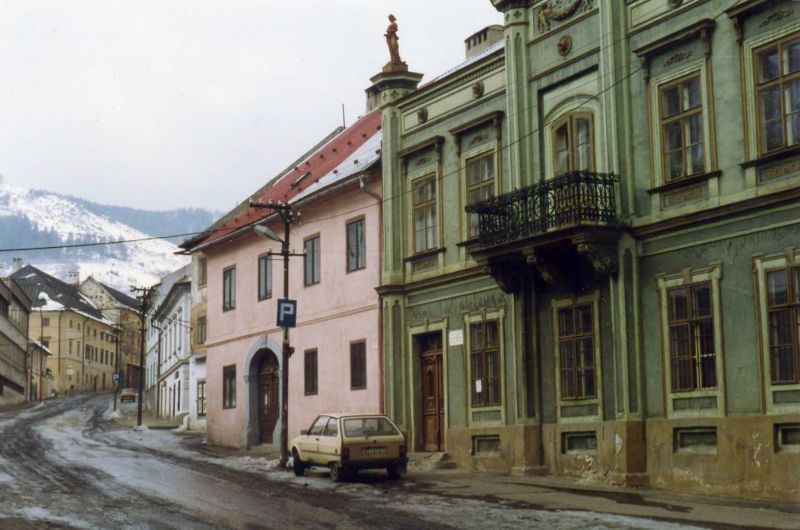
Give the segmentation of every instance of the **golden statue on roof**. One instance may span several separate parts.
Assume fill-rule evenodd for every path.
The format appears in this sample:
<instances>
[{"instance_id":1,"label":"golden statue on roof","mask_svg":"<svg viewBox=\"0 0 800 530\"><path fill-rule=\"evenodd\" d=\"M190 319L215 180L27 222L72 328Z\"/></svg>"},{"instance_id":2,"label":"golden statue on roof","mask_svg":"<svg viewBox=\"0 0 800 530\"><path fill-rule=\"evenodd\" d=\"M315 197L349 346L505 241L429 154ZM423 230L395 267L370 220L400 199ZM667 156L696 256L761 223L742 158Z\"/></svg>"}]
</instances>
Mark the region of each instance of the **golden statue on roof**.
<instances>
[{"instance_id":1,"label":"golden statue on roof","mask_svg":"<svg viewBox=\"0 0 800 530\"><path fill-rule=\"evenodd\" d=\"M399 38L397 34L398 26L394 15L390 14L388 18L389 20L389 24L386 30L385 36L390 55L390 60L386 67L401 66L405 66L399 54Z\"/></svg>"}]
</instances>

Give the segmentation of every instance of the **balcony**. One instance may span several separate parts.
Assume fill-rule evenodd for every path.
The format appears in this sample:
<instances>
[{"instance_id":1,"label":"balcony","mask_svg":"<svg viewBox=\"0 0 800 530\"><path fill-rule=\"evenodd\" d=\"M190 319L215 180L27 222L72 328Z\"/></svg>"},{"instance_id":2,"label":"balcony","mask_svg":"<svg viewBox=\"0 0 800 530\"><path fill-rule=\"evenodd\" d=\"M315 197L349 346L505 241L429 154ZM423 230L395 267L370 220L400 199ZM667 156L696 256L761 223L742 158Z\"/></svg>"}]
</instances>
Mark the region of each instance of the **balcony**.
<instances>
[{"instance_id":1,"label":"balcony","mask_svg":"<svg viewBox=\"0 0 800 530\"><path fill-rule=\"evenodd\" d=\"M616 243L619 237L620 228L617 217L616 191L618 179L615 175L582 171L573 172L466 207L466 211L478 216L478 238L469 251L476 260L490 268L490 272L507 292L517 291L522 274L532 267L538 274L538 278L548 283L559 283L564 280L586 279L585 265L589 264L594 273L607 274L616 272Z\"/></svg>"}]
</instances>

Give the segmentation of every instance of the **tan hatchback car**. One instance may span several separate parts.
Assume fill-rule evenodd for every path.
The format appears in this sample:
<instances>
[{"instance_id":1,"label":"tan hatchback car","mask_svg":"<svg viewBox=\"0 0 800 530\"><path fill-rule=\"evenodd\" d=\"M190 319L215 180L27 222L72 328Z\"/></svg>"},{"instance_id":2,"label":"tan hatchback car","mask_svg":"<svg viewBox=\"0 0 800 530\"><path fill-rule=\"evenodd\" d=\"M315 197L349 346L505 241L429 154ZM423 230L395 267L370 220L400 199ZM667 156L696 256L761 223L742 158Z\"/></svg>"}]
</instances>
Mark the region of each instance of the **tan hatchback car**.
<instances>
[{"instance_id":1,"label":"tan hatchback car","mask_svg":"<svg viewBox=\"0 0 800 530\"><path fill-rule=\"evenodd\" d=\"M404 436L393 422L387 416L371 414L330 413L318 416L307 431L301 431L301 435L293 439L290 445L293 458L293 468L296 476L302 476L307 468L313 466L329 467L331 477L335 482L349 478L359 470L385 468L390 478L394 480L399 479L405 473L407 464L406 442Z\"/></svg>"}]
</instances>

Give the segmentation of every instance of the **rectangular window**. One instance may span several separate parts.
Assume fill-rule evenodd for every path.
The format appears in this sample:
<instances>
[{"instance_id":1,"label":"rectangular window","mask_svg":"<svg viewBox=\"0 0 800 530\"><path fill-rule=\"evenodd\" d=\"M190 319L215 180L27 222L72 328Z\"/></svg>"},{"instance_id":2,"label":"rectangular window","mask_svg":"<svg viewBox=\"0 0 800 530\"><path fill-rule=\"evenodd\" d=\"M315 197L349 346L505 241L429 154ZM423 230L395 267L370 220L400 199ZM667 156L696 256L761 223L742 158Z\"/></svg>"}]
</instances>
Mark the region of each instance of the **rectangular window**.
<instances>
[{"instance_id":1,"label":"rectangular window","mask_svg":"<svg viewBox=\"0 0 800 530\"><path fill-rule=\"evenodd\" d=\"M197 325L196 340L197 344L204 344L206 341L206 337L207 331L206 329L207 325L206 316L200 316L197 320Z\"/></svg>"},{"instance_id":2,"label":"rectangular window","mask_svg":"<svg viewBox=\"0 0 800 530\"><path fill-rule=\"evenodd\" d=\"M42 327L49 327L50 323L50 319L46 317L43 317L41 320Z\"/></svg>"},{"instance_id":3,"label":"rectangular window","mask_svg":"<svg viewBox=\"0 0 800 530\"><path fill-rule=\"evenodd\" d=\"M236 270L234 266L223 270L223 311L235 309L236 303Z\"/></svg>"},{"instance_id":4,"label":"rectangular window","mask_svg":"<svg viewBox=\"0 0 800 530\"><path fill-rule=\"evenodd\" d=\"M438 225L437 214L437 200L436 177L434 173L415 180L412 185L413 219L414 252L417 253L436 248L437 244L437 229Z\"/></svg>"},{"instance_id":5,"label":"rectangular window","mask_svg":"<svg viewBox=\"0 0 800 530\"><path fill-rule=\"evenodd\" d=\"M717 387L716 366L716 350L714 342L714 324L712 310L711 282L706 282L700 284L670 289L667 294L668 302L668 319L672 388L672 392L692 391Z\"/></svg>"},{"instance_id":6,"label":"rectangular window","mask_svg":"<svg viewBox=\"0 0 800 530\"><path fill-rule=\"evenodd\" d=\"M207 284L207 258L200 258L198 261L198 285L203 286Z\"/></svg>"},{"instance_id":7,"label":"rectangular window","mask_svg":"<svg viewBox=\"0 0 800 530\"><path fill-rule=\"evenodd\" d=\"M318 376L317 353L317 349L313 349L304 351L304 389L305 395L316 395L318 392Z\"/></svg>"},{"instance_id":8,"label":"rectangular window","mask_svg":"<svg viewBox=\"0 0 800 530\"><path fill-rule=\"evenodd\" d=\"M46 348L49 348L50 344L50 339L48 338L43 338L41 341L42 345Z\"/></svg>"},{"instance_id":9,"label":"rectangular window","mask_svg":"<svg viewBox=\"0 0 800 530\"><path fill-rule=\"evenodd\" d=\"M350 344L350 361L351 383L351 390L365 389L367 385L366 366L366 342L363 341Z\"/></svg>"},{"instance_id":10,"label":"rectangular window","mask_svg":"<svg viewBox=\"0 0 800 530\"><path fill-rule=\"evenodd\" d=\"M320 236L315 236L304 241L304 265L305 273L304 282L306 286L314 285L320 283L321 269L320 242Z\"/></svg>"},{"instance_id":11,"label":"rectangular window","mask_svg":"<svg viewBox=\"0 0 800 530\"><path fill-rule=\"evenodd\" d=\"M230 365L223 367L223 409L230 409L236 407L236 365Z\"/></svg>"},{"instance_id":12,"label":"rectangular window","mask_svg":"<svg viewBox=\"0 0 800 530\"><path fill-rule=\"evenodd\" d=\"M466 178L466 185L467 205L474 204L494 197L495 191L494 153L488 153L468 159L465 166ZM478 235L478 214L471 214L468 219L468 237L471 238Z\"/></svg>"},{"instance_id":13,"label":"rectangular window","mask_svg":"<svg viewBox=\"0 0 800 530\"><path fill-rule=\"evenodd\" d=\"M206 395L205 391L206 385L205 379L197 382L197 400L196 404L197 410L197 416L202 417L206 416Z\"/></svg>"},{"instance_id":14,"label":"rectangular window","mask_svg":"<svg viewBox=\"0 0 800 530\"><path fill-rule=\"evenodd\" d=\"M561 398L565 400L592 398L596 397L596 371L595 366L593 310L591 304L583 304L559 309L557 314L559 363L560 369L560 388Z\"/></svg>"},{"instance_id":15,"label":"rectangular window","mask_svg":"<svg viewBox=\"0 0 800 530\"><path fill-rule=\"evenodd\" d=\"M800 143L800 39L796 35L788 39L755 50L756 86L756 104L760 137L759 150L763 154Z\"/></svg>"},{"instance_id":16,"label":"rectangular window","mask_svg":"<svg viewBox=\"0 0 800 530\"><path fill-rule=\"evenodd\" d=\"M770 366L771 380L773 384L792 384L800 382L800 267L794 267L767 272L767 296Z\"/></svg>"},{"instance_id":17,"label":"rectangular window","mask_svg":"<svg viewBox=\"0 0 800 530\"><path fill-rule=\"evenodd\" d=\"M500 405L500 373L499 332L497 319L470 324L471 385L472 407L478 407L493 406Z\"/></svg>"},{"instance_id":18,"label":"rectangular window","mask_svg":"<svg viewBox=\"0 0 800 530\"><path fill-rule=\"evenodd\" d=\"M258 257L258 300L261 301L272 297L272 265L271 254L269 254Z\"/></svg>"},{"instance_id":19,"label":"rectangular window","mask_svg":"<svg viewBox=\"0 0 800 530\"><path fill-rule=\"evenodd\" d=\"M705 162L703 128L703 114L700 75L694 74L690 76L668 84L660 89L660 109L661 132L663 141L662 158L664 175L667 182L705 172Z\"/></svg>"},{"instance_id":20,"label":"rectangular window","mask_svg":"<svg viewBox=\"0 0 800 530\"><path fill-rule=\"evenodd\" d=\"M347 272L351 272L357 270L362 269L366 267L365 243L365 219L361 218L347 224Z\"/></svg>"}]
</instances>

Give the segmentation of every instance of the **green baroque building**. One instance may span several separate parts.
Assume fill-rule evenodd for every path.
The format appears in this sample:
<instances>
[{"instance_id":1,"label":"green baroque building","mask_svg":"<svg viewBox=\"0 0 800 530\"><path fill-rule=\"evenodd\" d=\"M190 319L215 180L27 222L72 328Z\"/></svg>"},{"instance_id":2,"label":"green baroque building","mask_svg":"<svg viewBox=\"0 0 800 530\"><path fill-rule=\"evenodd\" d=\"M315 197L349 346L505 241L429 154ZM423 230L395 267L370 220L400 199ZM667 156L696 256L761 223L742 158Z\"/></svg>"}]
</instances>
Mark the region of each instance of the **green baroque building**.
<instances>
[{"instance_id":1,"label":"green baroque building","mask_svg":"<svg viewBox=\"0 0 800 530\"><path fill-rule=\"evenodd\" d=\"M413 450L446 452L462 465L484 469L573 475L620 483L755 497L797 499L800 489L800 4L789 0L491 0L505 20L466 39L468 61L426 84L403 64L387 64L368 90L369 101L383 110L384 256L382 294L386 410L408 431Z\"/></svg>"}]
</instances>

